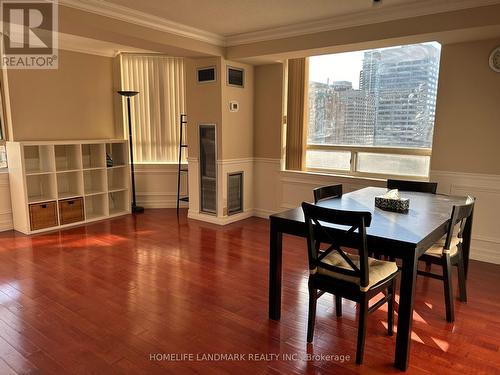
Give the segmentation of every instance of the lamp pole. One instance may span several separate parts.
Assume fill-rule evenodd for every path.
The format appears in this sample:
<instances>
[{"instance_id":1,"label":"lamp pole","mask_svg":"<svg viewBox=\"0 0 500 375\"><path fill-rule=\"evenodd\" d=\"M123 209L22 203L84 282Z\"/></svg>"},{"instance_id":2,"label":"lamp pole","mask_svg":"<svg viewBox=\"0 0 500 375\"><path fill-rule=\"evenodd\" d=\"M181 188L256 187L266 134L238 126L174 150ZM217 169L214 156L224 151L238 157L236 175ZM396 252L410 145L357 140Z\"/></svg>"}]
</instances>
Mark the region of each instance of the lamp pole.
<instances>
[{"instance_id":1,"label":"lamp pole","mask_svg":"<svg viewBox=\"0 0 500 375\"><path fill-rule=\"evenodd\" d=\"M137 206L136 201L135 180L134 167L133 148L132 133L131 110L131 97L135 96L140 93L136 91L117 91L117 93L124 97L126 97L127 101L128 123L129 139L130 161L131 171L132 193L132 213L140 213L144 212L144 208L140 206Z\"/></svg>"}]
</instances>

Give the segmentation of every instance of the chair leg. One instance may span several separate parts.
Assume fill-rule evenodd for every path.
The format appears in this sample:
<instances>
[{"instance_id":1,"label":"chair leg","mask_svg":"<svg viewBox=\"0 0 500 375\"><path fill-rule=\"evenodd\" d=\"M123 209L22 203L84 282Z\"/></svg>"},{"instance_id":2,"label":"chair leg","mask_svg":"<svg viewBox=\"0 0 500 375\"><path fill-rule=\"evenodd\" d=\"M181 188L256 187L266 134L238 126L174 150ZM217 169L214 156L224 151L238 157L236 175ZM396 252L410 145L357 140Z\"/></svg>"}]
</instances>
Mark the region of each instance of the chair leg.
<instances>
[{"instance_id":1,"label":"chair leg","mask_svg":"<svg viewBox=\"0 0 500 375\"><path fill-rule=\"evenodd\" d=\"M308 319L307 338L307 342L310 343L313 341L314 330L316 313L317 295L317 289L312 287L313 286L309 285L309 306Z\"/></svg>"},{"instance_id":2,"label":"chair leg","mask_svg":"<svg viewBox=\"0 0 500 375\"><path fill-rule=\"evenodd\" d=\"M335 297L336 315L337 317L341 317L342 315L342 297L341 297L337 295Z\"/></svg>"},{"instance_id":3,"label":"chair leg","mask_svg":"<svg viewBox=\"0 0 500 375\"><path fill-rule=\"evenodd\" d=\"M452 271L450 259L449 254L443 254L442 259L443 278L446 309L446 318L449 323L454 322L454 308L452 280Z\"/></svg>"},{"instance_id":4,"label":"chair leg","mask_svg":"<svg viewBox=\"0 0 500 375\"><path fill-rule=\"evenodd\" d=\"M466 281L464 262L463 256L461 252L461 250L458 254L458 262L457 266L458 272L459 296L460 301L463 302L467 302Z\"/></svg>"},{"instance_id":5,"label":"chair leg","mask_svg":"<svg viewBox=\"0 0 500 375\"><path fill-rule=\"evenodd\" d=\"M365 293L362 293L361 300L359 304L359 312L358 335L357 340L356 363L358 364L362 364L363 360L365 339L366 335L366 329L368 310L368 299Z\"/></svg>"},{"instance_id":6,"label":"chair leg","mask_svg":"<svg viewBox=\"0 0 500 375\"><path fill-rule=\"evenodd\" d=\"M389 292L388 301L388 335L391 336L393 335L394 313L395 291L395 279L393 279L393 280L388 288L388 294Z\"/></svg>"}]
</instances>

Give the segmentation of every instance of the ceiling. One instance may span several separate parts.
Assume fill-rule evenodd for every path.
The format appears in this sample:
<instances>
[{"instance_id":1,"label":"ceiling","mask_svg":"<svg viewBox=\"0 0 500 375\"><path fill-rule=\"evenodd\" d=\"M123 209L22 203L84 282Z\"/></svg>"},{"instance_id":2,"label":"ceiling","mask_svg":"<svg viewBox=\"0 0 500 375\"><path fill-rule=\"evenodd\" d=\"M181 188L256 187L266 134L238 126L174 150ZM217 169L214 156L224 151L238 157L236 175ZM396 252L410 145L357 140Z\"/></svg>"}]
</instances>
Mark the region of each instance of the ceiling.
<instances>
[{"instance_id":1,"label":"ceiling","mask_svg":"<svg viewBox=\"0 0 500 375\"><path fill-rule=\"evenodd\" d=\"M258 31L295 24L368 11L380 11L402 5L411 5L427 0L383 0L381 4L374 9L372 0L140 0L107 0L107 2L122 6L189 26L227 37L232 35ZM446 2L452 2L458 0L449 0Z\"/></svg>"}]
</instances>

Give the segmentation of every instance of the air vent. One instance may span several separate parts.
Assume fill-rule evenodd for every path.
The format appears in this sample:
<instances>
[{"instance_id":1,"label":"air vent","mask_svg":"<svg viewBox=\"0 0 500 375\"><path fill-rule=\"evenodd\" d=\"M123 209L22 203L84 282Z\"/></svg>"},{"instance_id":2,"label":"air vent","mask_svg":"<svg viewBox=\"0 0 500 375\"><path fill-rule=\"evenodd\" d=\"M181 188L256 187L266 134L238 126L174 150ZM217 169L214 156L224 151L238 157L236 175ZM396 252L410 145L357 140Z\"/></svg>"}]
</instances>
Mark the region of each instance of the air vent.
<instances>
[{"instance_id":1,"label":"air vent","mask_svg":"<svg viewBox=\"0 0 500 375\"><path fill-rule=\"evenodd\" d=\"M205 67L201 68L197 68L197 79L198 83L204 83L215 82L216 80L216 72L215 67Z\"/></svg>"},{"instance_id":2,"label":"air vent","mask_svg":"<svg viewBox=\"0 0 500 375\"><path fill-rule=\"evenodd\" d=\"M228 174L228 196L227 200L228 206L228 215L236 214L243 211L243 172L237 172Z\"/></svg>"},{"instance_id":3,"label":"air vent","mask_svg":"<svg viewBox=\"0 0 500 375\"><path fill-rule=\"evenodd\" d=\"M227 70L227 81L228 85L238 87L244 87L244 70L240 68L228 67Z\"/></svg>"}]
</instances>

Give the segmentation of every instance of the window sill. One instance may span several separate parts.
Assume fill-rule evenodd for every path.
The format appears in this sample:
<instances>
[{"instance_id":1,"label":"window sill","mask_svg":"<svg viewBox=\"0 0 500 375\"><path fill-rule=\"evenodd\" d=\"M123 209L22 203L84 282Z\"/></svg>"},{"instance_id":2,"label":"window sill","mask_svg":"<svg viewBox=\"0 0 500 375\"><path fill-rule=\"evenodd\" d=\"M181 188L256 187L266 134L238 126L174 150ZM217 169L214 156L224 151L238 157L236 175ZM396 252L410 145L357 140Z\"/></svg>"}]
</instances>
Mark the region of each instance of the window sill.
<instances>
[{"instance_id":1,"label":"window sill","mask_svg":"<svg viewBox=\"0 0 500 375\"><path fill-rule=\"evenodd\" d=\"M378 182L386 182L387 178L381 177L375 177L357 176L346 174L332 172L332 173L320 171L306 170L307 171L285 170L280 171L291 176L296 176L301 175L305 177L307 176L314 177L319 177L323 178L332 177L349 180L358 180Z\"/></svg>"}]
</instances>

